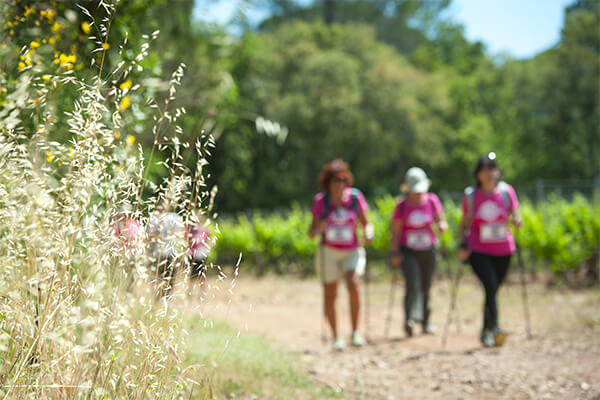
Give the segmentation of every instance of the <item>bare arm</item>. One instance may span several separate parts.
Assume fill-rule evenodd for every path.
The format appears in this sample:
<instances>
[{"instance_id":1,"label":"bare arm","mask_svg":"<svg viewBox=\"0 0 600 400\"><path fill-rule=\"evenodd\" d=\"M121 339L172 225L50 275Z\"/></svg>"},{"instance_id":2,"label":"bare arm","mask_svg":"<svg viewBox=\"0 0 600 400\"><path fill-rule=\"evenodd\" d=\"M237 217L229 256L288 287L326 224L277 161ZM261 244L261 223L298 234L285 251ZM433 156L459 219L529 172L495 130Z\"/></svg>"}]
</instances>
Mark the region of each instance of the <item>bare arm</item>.
<instances>
[{"instance_id":1,"label":"bare arm","mask_svg":"<svg viewBox=\"0 0 600 400\"><path fill-rule=\"evenodd\" d=\"M323 220L316 219L313 215L313 217L309 231L309 236L310 238L314 238L317 234L324 232L324 231L326 227L326 222Z\"/></svg>"},{"instance_id":2,"label":"bare arm","mask_svg":"<svg viewBox=\"0 0 600 400\"><path fill-rule=\"evenodd\" d=\"M403 225L402 220L394 219L392 222L391 230L390 251L391 254L390 259L393 267L399 267L402 260L402 258L399 247L400 243L400 239Z\"/></svg>"},{"instance_id":3,"label":"bare arm","mask_svg":"<svg viewBox=\"0 0 600 400\"><path fill-rule=\"evenodd\" d=\"M435 220L436 224L439 231L442 232L446 231L448 228L448 224L445 218L443 211L440 211L437 215L436 213Z\"/></svg>"},{"instance_id":4,"label":"bare arm","mask_svg":"<svg viewBox=\"0 0 600 400\"><path fill-rule=\"evenodd\" d=\"M517 209L512 210L510 214L510 218L512 221L514 226L518 229L522 226L523 221L520 213L519 208L515 208Z\"/></svg>"},{"instance_id":5,"label":"bare arm","mask_svg":"<svg viewBox=\"0 0 600 400\"><path fill-rule=\"evenodd\" d=\"M468 259L471 253L466 244L467 242L467 238L468 232L466 232L466 223L467 216L463 215L459 224L459 231L458 233L460 241L460 244L458 248L457 253L459 259L464 262Z\"/></svg>"},{"instance_id":6,"label":"bare arm","mask_svg":"<svg viewBox=\"0 0 600 400\"><path fill-rule=\"evenodd\" d=\"M368 221L368 218L365 211L361 211L358 216L361 223L363 227L364 237L365 241L365 245L369 245L373 238L374 234L374 228L372 224Z\"/></svg>"}]
</instances>

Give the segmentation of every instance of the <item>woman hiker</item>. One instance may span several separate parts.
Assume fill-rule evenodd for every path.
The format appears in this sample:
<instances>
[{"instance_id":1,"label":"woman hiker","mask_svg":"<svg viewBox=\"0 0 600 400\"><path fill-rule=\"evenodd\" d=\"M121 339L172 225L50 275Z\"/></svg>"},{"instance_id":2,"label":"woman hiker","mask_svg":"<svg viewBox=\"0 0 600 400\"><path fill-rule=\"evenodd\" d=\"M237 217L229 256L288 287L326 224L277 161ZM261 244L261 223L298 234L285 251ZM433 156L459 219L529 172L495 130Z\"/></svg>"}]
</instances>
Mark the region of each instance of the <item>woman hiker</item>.
<instances>
[{"instance_id":1,"label":"woman hiker","mask_svg":"<svg viewBox=\"0 0 600 400\"><path fill-rule=\"evenodd\" d=\"M437 230L443 233L447 228L440 199L434 193L428 192L431 182L422 168L412 167L406 173L402 189L406 196L399 200L394 212L392 221L391 254L391 263L394 268L402 267L406 282L406 290L404 302L405 316L405 331L407 336L413 336L417 322L421 324L423 333L431 334L435 333L430 318L431 313L429 295L433 276L436 266L436 259L435 246L437 238L433 228L437 225Z\"/></svg>"},{"instance_id":2,"label":"woman hiker","mask_svg":"<svg viewBox=\"0 0 600 400\"><path fill-rule=\"evenodd\" d=\"M340 159L335 159L324 166L319 177L319 185L323 191L315 196L312 211L313 217L309 232L311 238L321 234L321 243L317 251L315 263L324 287L324 312L333 334L335 350L342 350L345 346L344 340L338 334L335 304L337 295L338 281L343 278L346 284L349 294L352 330L351 344L355 346L364 346L366 342L358 331L358 324L360 305L360 282L366 267L366 257L364 248L360 246L357 234L358 222L362 225L364 232L364 244L368 246L374 235L373 225L368 222L367 213L368 206L362 193L357 189L352 187L353 176L347 163Z\"/></svg>"},{"instance_id":3,"label":"woman hiker","mask_svg":"<svg viewBox=\"0 0 600 400\"><path fill-rule=\"evenodd\" d=\"M460 223L461 245L458 251L458 257L464 262L468 261L482 284L485 294L483 325L481 336L481 341L484 347L501 346L505 339L505 334L499 326L496 296L499 288L506 276L509 267L511 255L516 251L515 240L508 224L511 219L516 228L521 227L521 218L519 212L519 204L516 193L512 186L504 182L500 181L501 173L494 153L478 158L474 174L476 186L466 188L462 203L463 216Z\"/></svg>"}]
</instances>

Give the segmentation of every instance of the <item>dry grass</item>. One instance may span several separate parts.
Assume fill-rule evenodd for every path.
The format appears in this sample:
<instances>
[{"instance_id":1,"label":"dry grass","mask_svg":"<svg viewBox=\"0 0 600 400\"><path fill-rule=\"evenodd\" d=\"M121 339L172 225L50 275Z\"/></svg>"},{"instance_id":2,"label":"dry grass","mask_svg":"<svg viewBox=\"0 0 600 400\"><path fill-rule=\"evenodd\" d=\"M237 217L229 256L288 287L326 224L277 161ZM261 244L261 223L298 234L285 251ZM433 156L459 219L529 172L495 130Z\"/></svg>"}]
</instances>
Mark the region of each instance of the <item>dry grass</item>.
<instances>
[{"instance_id":1,"label":"dry grass","mask_svg":"<svg viewBox=\"0 0 600 400\"><path fill-rule=\"evenodd\" d=\"M48 85L40 85L36 67L24 72L17 86L0 110L0 391L0 397L25 399L44 398L178 398L186 394L194 383L188 380L182 354L184 347L181 316L165 298L157 299L156 264L145 249L145 233L133 244L124 247L114 233L114 218L127 205L133 209L132 216L144 226L158 203L167 200L171 211L178 212L186 222L196 219L194 210L207 210L211 195L205 186L202 171L212 140L208 137L199 138L196 146L199 162L194 174L185 168L182 161L177 119L185 110L170 111L169 106L181 81L184 66L180 66L171 77L167 99L162 106L155 105L154 152L167 150L171 156L166 165L170 176L158 185L147 181L147 167L152 160L144 160L141 148L115 141L118 132L128 132L119 103L127 93L115 85L109 77L126 76L146 54L146 43L133 63L124 64L107 74L100 69L97 77L91 81L82 80L72 73L51 77L52 85L75 85L79 94L68 114L54 116ZM68 145L50 141L48 134L53 129L55 118L66 118L73 138ZM115 8L112 3L101 2L107 12L106 18L99 22L98 52L107 52L100 44L106 41ZM142 196L147 185L154 194L148 198Z\"/></svg>"}]
</instances>

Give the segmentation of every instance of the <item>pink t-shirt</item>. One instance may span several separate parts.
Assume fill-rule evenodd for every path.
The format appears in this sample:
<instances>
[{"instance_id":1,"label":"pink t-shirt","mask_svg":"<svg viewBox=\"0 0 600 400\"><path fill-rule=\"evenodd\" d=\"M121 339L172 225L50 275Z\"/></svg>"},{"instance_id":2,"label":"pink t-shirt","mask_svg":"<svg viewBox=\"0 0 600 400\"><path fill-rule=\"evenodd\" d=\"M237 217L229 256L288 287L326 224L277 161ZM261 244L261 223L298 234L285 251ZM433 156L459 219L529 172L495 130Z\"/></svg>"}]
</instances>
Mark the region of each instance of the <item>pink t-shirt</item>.
<instances>
[{"instance_id":1,"label":"pink t-shirt","mask_svg":"<svg viewBox=\"0 0 600 400\"><path fill-rule=\"evenodd\" d=\"M125 246L131 246L135 245L136 241L140 239L142 234L142 229L140 224L137 220L130 218L125 219L116 223L115 228L115 236L120 239L121 243Z\"/></svg>"},{"instance_id":2,"label":"pink t-shirt","mask_svg":"<svg viewBox=\"0 0 600 400\"><path fill-rule=\"evenodd\" d=\"M474 197L473 202L474 208L473 217L467 241L468 246L471 251L492 255L508 255L514 253L516 249L515 242L512 232L508 225L508 216L511 211L518 209L519 203L514 188L510 185L506 184L507 191L510 202L509 210L507 210L502 193L498 188L492 193L486 193L477 188L474 189ZM462 202L463 215L468 219L468 199L466 194Z\"/></svg>"},{"instance_id":3,"label":"pink t-shirt","mask_svg":"<svg viewBox=\"0 0 600 400\"><path fill-rule=\"evenodd\" d=\"M356 202L358 213L355 211L352 204L352 188L346 188L344 192L342 204L337 208L329 198L329 211L325 217L327 224L326 232L322 236L322 244L334 248L346 250L354 249L359 247L359 243L356 231L358 216L360 212L366 212L368 208L367 203L362 193L356 189ZM320 220L324 209L324 193L320 192L315 196L312 209L312 215L315 220Z\"/></svg>"},{"instance_id":4,"label":"pink t-shirt","mask_svg":"<svg viewBox=\"0 0 600 400\"><path fill-rule=\"evenodd\" d=\"M419 205L410 204L407 199L401 199L396 206L393 216L393 220L402 220L402 230L400 240L400 244L415 250L424 250L432 248L438 240L431 226L435 221L435 216L442 214L442 206L438 196L433 193L424 193L423 200Z\"/></svg>"},{"instance_id":5,"label":"pink t-shirt","mask_svg":"<svg viewBox=\"0 0 600 400\"><path fill-rule=\"evenodd\" d=\"M198 224L192 228L188 230L188 243L190 254L193 258L204 257L208 255L210 247L209 240L211 235L203 224Z\"/></svg>"}]
</instances>

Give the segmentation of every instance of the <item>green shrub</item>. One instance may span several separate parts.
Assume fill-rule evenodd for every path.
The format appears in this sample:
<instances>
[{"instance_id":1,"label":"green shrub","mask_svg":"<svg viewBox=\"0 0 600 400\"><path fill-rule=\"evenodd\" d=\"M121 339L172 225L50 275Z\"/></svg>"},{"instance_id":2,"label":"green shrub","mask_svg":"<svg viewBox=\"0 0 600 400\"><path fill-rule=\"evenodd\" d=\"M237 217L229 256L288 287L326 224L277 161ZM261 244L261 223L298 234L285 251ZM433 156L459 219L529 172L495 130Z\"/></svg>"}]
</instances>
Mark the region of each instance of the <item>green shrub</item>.
<instances>
[{"instance_id":1,"label":"green shrub","mask_svg":"<svg viewBox=\"0 0 600 400\"><path fill-rule=\"evenodd\" d=\"M243 254L244 266L262 273L269 271L280 273L295 272L310 274L313 270L312 263L318 240L309 238L307 232L312 218L310 212L296 204L285 213L274 214L254 213L252 218L242 215L232 218L226 218L220 223L224 231L218 235L216 252L220 261L231 262ZM600 202L577 195L570 201L554 197L540 205L523 200L521 208L524 224L517 238L526 256L535 257L537 265L544 265L556 273L576 269L597 250L600 239ZM369 211L369 217L375 228L375 234L369 253L371 259L385 260L389 251L390 233L390 223L397 199L390 195L375 199ZM450 228L440 236L439 247L450 257L454 257L458 245L457 234L462 212L460 205L449 199L445 199L442 205Z\"/></svg>"}]
</instances>

